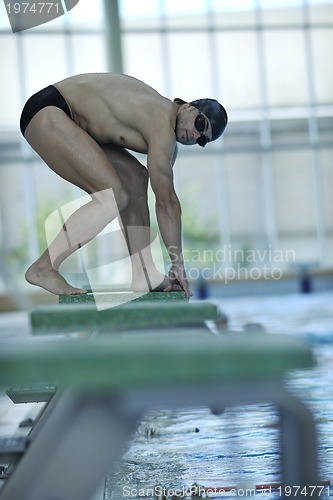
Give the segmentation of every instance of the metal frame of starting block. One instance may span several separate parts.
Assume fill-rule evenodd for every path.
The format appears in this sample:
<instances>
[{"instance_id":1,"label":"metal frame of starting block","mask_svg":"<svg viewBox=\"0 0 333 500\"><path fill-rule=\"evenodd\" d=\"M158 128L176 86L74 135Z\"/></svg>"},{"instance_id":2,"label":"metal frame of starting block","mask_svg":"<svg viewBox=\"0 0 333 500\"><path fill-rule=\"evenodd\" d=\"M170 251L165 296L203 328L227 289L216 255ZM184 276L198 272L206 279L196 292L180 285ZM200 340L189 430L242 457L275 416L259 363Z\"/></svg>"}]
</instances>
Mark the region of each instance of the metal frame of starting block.
<instances>
[{"instance_id":1,"label":"metal frame of starting block","mask_svg":"<svg viewBox=\"0 0 333 500\"><path fill-rule=\"evenodd\" d=\"M310 410L284 387L283 378L287 370L311 368L314 363L311 351L308 347L287 336L258 333L212 335L205 329L182 328L169 331L127 332L123 335L79 340L70 339L45 342L37 338L26 341L3 341L0 346L0 380L6 384L52 380L57 381L61 388L51 400L51 411L45 411L39 421L38 433L32 434L30 444L1 493L1 500L21 498L28 500L89 500L105 475L120 456L124 446L135 430L144 413L155 408L179 408L205 406L216 408L241 404L252 404L265 401L276 405L279 411L282 485L306 487L318 485L315 425Z\"/></svg>"}]
</instances>

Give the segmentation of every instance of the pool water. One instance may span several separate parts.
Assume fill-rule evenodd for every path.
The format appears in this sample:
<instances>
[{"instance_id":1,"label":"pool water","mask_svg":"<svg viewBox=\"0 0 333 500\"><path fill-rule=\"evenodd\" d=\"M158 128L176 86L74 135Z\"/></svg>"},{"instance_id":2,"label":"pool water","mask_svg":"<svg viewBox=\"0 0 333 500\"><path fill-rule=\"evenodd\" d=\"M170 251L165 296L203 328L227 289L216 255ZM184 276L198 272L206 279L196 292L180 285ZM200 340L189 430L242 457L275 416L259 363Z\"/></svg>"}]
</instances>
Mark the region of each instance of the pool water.
<instances>
[{"instance_id":1,"label":"pool water","mask_svg":"<svg viewBox=\"0 0 333 500\"><path fill-rule=\"evenodd\" d=\"M229 488L238 488L238 496L254 496L255 485L267 485L267 489L256 493L256 497L280 498L279 490L268 489L268 485L279 483L279 446L278 421L275 408L268 404L252 405L227 408L221 415L213 415L208 408L151 411L146 414L113 474L109 474L106 481L105 500L112 498L163 498L159 493L166 493L177 498L182 498L189 493L193 483L199 485L201 494L204 487L212 489L206 493L212 498L225 498L237 495L235 490ZM286 381L291 391L297 394L312 410L317 430L320 480L333 483L333 292L318 294L224 299L218 303L229 319L229 330L242 330L248 323L259 323L270 333L281 333L296 336L309 343L313 349L318 361L316 368L310 371L294 371ZM320 498L333 496L333 489L326 485L320 492Z\"/></svg>"}]
</instances>

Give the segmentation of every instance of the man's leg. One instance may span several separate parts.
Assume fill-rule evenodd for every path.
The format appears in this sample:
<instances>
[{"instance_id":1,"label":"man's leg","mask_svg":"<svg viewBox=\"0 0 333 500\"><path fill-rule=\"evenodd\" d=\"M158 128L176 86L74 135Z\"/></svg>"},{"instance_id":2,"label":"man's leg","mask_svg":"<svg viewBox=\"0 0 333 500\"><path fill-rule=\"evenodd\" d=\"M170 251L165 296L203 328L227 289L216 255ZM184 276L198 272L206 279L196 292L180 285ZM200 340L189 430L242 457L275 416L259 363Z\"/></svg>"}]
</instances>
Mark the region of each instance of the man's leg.
<instances>
[{"instance_id":1,"label":"man's leg","mask_svg":"<svg viewBox=\"0 0 333 500\"><path fill-rule=\"evenodd\" d=\"M151 252L151 233L149 212L147 196L148 182L148 171L135 157L126 150L109 145L107 146L101 146L114 166L125 189L129 196L129 200L127 206L120 212L121 222L123 227L123 231L131 258L132 268L132 290L137 292L152 290L164 290L170 281L165 275L158 271L154 263Z\"/></svg>"},{"instance_id":2,"label":"man's leg","mask_svg":"<svg viewBox=\"0 0 333 500\"><path fill-rule=\"evenodd\" d=\"M47 107L36 114L27 127L25 135L26 139L44 161L59 175L73 184L78 186L91 195L92 200L71 215L60 232L42 255L26 272L27 281L56 294L62 294L85 293L85 291L71 286L58 272L60 264L75 251L93 238L126 207L129 197L113 165L100 146L83 130L74 123L67 115L57 108Z\"/></svg>"}]
</instances>

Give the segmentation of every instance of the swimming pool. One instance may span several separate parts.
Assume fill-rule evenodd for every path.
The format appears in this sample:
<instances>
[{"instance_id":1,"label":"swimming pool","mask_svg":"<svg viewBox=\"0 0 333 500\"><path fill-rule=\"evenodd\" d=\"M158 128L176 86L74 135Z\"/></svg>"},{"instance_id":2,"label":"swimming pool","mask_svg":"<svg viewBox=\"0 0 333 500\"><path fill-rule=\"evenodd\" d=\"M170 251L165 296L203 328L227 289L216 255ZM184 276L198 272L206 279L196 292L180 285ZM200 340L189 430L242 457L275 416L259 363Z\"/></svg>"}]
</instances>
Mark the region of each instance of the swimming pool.
<instances>
[{"instance_id":1,"label":"swimming pool","mask_svg":"<svg viewBox=\"0 0 333 500\"><path fill-rule=\"evenodd\" d=\"M232 496L266 496L280 498L280 492L276 489L269 489L269 485L280 483L277 416L275 408L267 403L253 406L240 406L228 408L221 415L215 416L206 408L172 411L150 411L141 423L133 440L125 451L122 461L118 465L114 474L107 476L105 498L163 498L162 494L169 494L175 498L181 498L191 491L193 483L209 489L204 493L213 498L225 498ZM321 480L333 483L333 292L326 292L318 294L224 299L218 303L229 318L229 330L242 330L247 323L260 323L270 334L279 333L290 334L303 339L311 345L318 359L315 370L291 373L286 382L291 390L300 396L311 408L316 422L318 437L318 455ZM333 489L325 485L322 490L317 490L321 498L333 495ZM254 492L254 487L260 484L268 487L264 490ZM295 496L295 491L289 491L286 496Z\"/></svg>"}]
</instances>

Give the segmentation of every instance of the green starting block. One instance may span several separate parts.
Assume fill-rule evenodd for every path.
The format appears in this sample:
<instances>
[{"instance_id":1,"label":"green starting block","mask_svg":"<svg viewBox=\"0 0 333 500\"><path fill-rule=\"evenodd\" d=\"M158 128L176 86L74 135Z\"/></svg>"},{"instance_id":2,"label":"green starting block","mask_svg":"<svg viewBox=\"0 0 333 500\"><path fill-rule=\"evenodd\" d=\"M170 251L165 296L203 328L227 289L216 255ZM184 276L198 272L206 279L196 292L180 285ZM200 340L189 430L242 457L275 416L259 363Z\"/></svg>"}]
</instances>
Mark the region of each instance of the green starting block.
<instances>
[{"instance_id":1,"label":"green starting block","mask_svg":"<svg viewBox=\"0 0 333 500\"><path fill-rule=\"evenodd\" d=\"M170 301L186 301L186 296L185 292L178 291L174 292L157 292L139 293L127 291L101 292L94 292L90 291L86 294L59 295L59 304L74 304L97 303L95 302L105 303L105 305L117 303L120 304L128 302L138 302L157 301L161 302Z\"/></svg>"},{"instance_id":2,"label":"green starting block","mask_svg":"<svg viewBox=\"0 0 333 500\"><path fill-rule=\"evenodd\" d=\"M42 383L36 384L28 384L17 386L13 386L6 389L6 393L11 400L16 404L22 403L43 402L47 402L53 397L56 392L57 388L54 384Z\"/></svg>"},{"instance_id":3,"label":"green starting block","mask_svg":"<svg viewBox=\"0 0 333 500\"><path fill-rule=\"evenodd\" d=\"M95 390L99 388L113 389L143 385L152 387L163 385L189 383L195 385L205 383L216 384L219 380L246 381L262 379L268 380L280 378L287 370L313 367L314 360L311 350L305 345L291 338L280 335L231 333L227 335L214 336L204 328L183 327L166 330L154 329L142 331L127 331L126 335L94 337L79 341L75 339L51 339L47 341L40 339L29 339L25 341L1 343L0 362L0 382L18 384L24 382L37 384L42 380L50 380L49 385L52 389L59 384L70 383L76 387Z\"/></svg>"},{"instance_id":4,"label":"green starting block","mask_svg":"<svg viewBox=\"0 0 333 500\"><path fill-rule=\"evenodd\" d=\"M48 306L40 306L31 312L30 318L33 335L40 335L79 332L88 334L93 331L104 332L113 332L128 329L136 329L160 327L171 327L192 324L202 324L206 321L218 319L218 311L216 305L206 302L188 302L180 300L168 301L155 300L151 301L130 302L98 311L94 304L63 304Z\"/></svg>"}]
</instances>

